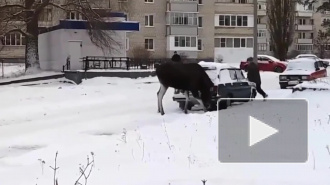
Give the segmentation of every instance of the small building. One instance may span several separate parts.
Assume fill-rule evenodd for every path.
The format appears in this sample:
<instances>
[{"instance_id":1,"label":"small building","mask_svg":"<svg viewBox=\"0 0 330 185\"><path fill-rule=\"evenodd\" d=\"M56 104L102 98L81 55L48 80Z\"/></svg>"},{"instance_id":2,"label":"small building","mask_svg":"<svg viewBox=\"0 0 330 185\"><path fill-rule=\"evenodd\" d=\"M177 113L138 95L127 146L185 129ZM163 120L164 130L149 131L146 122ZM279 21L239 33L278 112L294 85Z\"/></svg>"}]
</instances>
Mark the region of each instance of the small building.
<instances>
[{"instance_id":1,"label":"small building","mask_svg":"<svg viewBox=\"0 0 330 185\"><path fill-rule=\"evenodd\" d=\"M83 64L81 61L83 57L88 56L122 57L126 57L126 32L139 31L139 22L126 21L126 15L123 13L111 13L110 17L101 25L103 30L108 30L115 42L120 44L115 44L115 49L110 52L104 51L93 44L87 32L88 31L86 21L82 20L61 20L59 25L42 30L39 35L39 54L40 66L42 70L55 71L62 71L64 65L66 65L68 57L70 60L70 70L79 70L83 69Z\"/></svg>"}]
</instances>

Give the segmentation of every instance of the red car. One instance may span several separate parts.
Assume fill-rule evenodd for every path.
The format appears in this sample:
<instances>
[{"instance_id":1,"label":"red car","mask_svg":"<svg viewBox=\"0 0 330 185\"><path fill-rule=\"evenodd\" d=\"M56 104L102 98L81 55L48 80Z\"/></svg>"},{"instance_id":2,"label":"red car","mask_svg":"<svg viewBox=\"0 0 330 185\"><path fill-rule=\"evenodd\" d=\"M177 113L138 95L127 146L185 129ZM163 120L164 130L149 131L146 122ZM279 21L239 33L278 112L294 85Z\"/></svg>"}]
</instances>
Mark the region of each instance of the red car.
<instances>
[{"instance_id":1,"label":"red car","mask_svg":"<svg viewBox=\"0 0 330 185\"><path fill-rule=\"evenodd\" d=\"M286 69L287 63L279 60L274 57L267 55L258 55L258 62L259 70L262 71L271 71L280 73L284 71ZM246 61L241 61L240 65L240 69L247 71L248 62Z\"/></svg>"},{"instance_id":2,"label":"red car","mask_svg":"<svg viewBox=\"0 0 330 185\"><path fill-rule=\"evenodd\" d=\"M288 65L286 70L280 75L279 76L279 82L281 89L284 89L288 87L297 85L305 81L309 81L320 78L325 77L327 77L327 71L322 62L322 61L311 58L298 58L300 59L295 59L288 62Z\"/></svg>"}]
</instances>

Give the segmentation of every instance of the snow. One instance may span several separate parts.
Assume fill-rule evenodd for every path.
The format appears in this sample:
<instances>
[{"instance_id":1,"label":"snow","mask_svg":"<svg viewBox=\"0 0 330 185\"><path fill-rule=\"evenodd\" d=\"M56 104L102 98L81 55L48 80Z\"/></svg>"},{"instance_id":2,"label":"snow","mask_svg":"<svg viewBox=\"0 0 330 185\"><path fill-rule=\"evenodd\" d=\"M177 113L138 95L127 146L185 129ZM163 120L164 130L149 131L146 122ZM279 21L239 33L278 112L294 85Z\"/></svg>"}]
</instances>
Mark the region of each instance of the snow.
<instances>
[{"instance_id":1,"label":"snow","mask_svg":"<svg viewBox=\"0 0 330 185\"><path fill-rule=\"evenodd\" d=\"M16 77L7 78L3 79L0 79L0 83L2 82L6 82L18 80L28 79L32 78L45 77L50 76L63 74L64 73L49 71L42 71L39 73L35 74L23 75Z\"/></svg>"},{"instance_id":2,"label":"snow","mask_svg":"<svg viewBox=\"0 0 330 185\"><path fill-rule=\"evenodd\" d=\"M12 64L8 63L4 63L2 67L0 64L1 77L4 78L10 78L20 76L24 74L25 70L25 64L19 63L20 64L14 63Z\"/></svg>"},{"instance_id":3,"label":"snow","mask_svg":"<svg viewBox=\"0 0 330 185\"><path fill-rule=\"evenodd\" d=\"M286 75L295 75L304 74L308 75L314 72L315 72L315 67L314 65L315 61L314 59L304 58L301 58L292 60L290 62L289 61L286 70L281 74Z\"/></svg>"},{"instance_id":4,"label":"snow","mask_svg":"<svg viewBox=\"0 0 330 185\"><path fill-rule=\"evenodd\" d=\"M295 86L294 88L300 88L298 89L304 88L308 88L315 89L313 88L320 89L329 89L330 91L330 77L324 77L326 78L321 78L310 81L306 81L302 83Z\"/></svg>"},{"instance_id":5,"label":"snow","mask_svg":"<svg viewBox=\"0 0 330 185\"><path fill-rule=\"evenodd\" d=\"M64 74L60 72L46 71L39 71L36 73L30 74L26 74L25 71L25 64L7 64L9 63L5 64L4 65L3 69L1 66L0 71L4 73L4 78L0 78L0 83L3 82L8 82L18 80L33 78L50 76Z\"/></svg>"},{"instance_id":6,"label":"snow","mask_svg":"<svg viewBox=\"0 0 330 185\"><path fill-rule=\"evenodd\" d=\"M124 69L91 69L86 72L152 72L156 70L154 69L132 69L128 70L123 68ZM76 70L80 72L85 72L85 70Z\"/></svg>"},{"instance_id":7,"label":"snow","mask_svg":"<svg viewBox=\"0 0 330 185\"><path fill-rule=\"evenodd\" d=\"M186 115L178 108L178 104L172 101L173 89L169 89L164 98L165 115L161 116L157 111L156 93L159 88L157 77L152 77L135 79L109 78L102 77L85 80L80 85L62 84L57 83L34 86L0 86L0 174L1 184L8 185L25 185L29 184L46 185L53 183L53 170L48 166L54 166L54 158L58 150L57 166L59 167L57 174L59 185L72 184L79 178L79 164L85 165L87 155L94 153L95 165L87 184L92 185L104 185L108 184L125 185L144 185L148 184L165 185L183 185L202 184L201 180L206 179L206 185L216 185L220 184L237 185L253 184L257 185L328 184L330 180L329 172L330 156L326 148L330 143L330 127L329 123L330 105L327 91L305 91L292 94L290 90L279 89L278 78L279 73L261 72L262 86L271 98L307 98L309 102L309 159L306 164L223 164L218 161L217 144L218 133L217 112L209 112L195 111ZM43 165L38 159L45 161Z\"/></svg>"}]
</instances>

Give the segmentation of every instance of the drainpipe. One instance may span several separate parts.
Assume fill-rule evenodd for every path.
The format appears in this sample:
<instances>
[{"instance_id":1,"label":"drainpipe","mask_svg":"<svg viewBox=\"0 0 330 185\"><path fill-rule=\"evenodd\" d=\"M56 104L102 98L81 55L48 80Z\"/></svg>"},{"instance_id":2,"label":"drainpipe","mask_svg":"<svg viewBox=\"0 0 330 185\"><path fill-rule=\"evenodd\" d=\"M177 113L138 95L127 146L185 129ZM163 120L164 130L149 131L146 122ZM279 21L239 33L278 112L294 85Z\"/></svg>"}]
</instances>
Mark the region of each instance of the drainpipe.
<instances>
[{"instance_id":1,"label":"drainpipe","mask_svg":"<svg viewBox=\"0 0 330 185\"><path fill-rule=\"evenodd\" d=\"M257 21L258 17L258 0L253 0L254 2L254 29L253 34L254 32L253 37L253 62L257 64L257 60L258 44L258 28L257 24L258 25Z\"/></svg>"}]
</instances>

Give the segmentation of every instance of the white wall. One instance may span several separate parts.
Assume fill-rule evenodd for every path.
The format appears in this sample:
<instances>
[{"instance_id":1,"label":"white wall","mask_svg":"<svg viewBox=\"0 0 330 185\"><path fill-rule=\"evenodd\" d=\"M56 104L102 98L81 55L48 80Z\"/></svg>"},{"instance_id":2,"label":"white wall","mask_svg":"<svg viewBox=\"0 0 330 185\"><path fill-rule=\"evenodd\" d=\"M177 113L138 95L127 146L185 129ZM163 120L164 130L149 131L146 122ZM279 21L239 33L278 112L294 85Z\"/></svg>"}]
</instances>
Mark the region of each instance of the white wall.
<instances>
[{"instance_id":1,"label":"white wall","mask_svg":"<svg viewBox=\"0 0 330 185\"><path fill-rule=\"evenodd\" d=\"M39 40L38 44L40 65L41 69L46 70L62 69L62 66L65 65L65 61L66 59L63 61L60 60L62 55L63 55L62 45L60 44L61 38L61 30L55 30L55 31L42 34L39 35ZM55 71L59 71L61 70L57 70Z\"/></svg>"},{"instance_id":2,"label":"white wall","mask_svg":"<svg viewBox=\"0 0 330 185\"><path fill-rule=\"evenodd\" d=\"M244 16L248 16L248 22L247 26L236 26L239 27L252 27L254 26L254 22L253 15L241 14L215 14L214 21L214 25L217 26L221 26L219 25L219 16L222 15L229 15ZM222 26L220 27L231 27L229 26Z\"/></svg>"},{"instance_id":3,"label":"white wall","mask_svg":"<svg viewBox=\"0 0 330 185\"><path fill-rule=\"evenodd\" d=\"M82 41L82 57L89 56L101 56L126 57L126 50L125 46L126 38L126 31L118 31L114 32L113 38L122 45L116 47L118 51L114 50L110 53L106 51L104 52L99 48L92 44L91 40L90 40L86 30L72 30L74 29L67 30L62 29L39 35L39 45L41 69L45 70L62 71L62 66L66 64L66 59L69 54L68 41L72 40L77 41ZM76 65L71 63L71 67ZM72 70L79 70L77 69L71 69ZM80 65L82 68L82 62Z\"/></svg>"},{"instance_id":4,"label":"white wall","mask_svg":"<svg viewBox=\"0 0 330 185\"><path fill-rule=\"evenodd\" d=\"M196 47L175 47L175 36L178 36L180 35L176 35L174 36L172 35L173 36L168 36L167 40L168 50L173 51L198 51L198 39L196 35L196 38ZM191 37L195 37L195 36L188 36ZM180 36L184 36L185 35L181 35Z\"/></svg>"},{"instance_id":5,"label":"white wall","mask_svg":"<svg viewBox=\"0 0 330 185\"><path fill-rule=\"evenodd\" d=\"M214 48L214 59L216 60L218 57L218 55L221 55L224 63L239 63L244 60L245 61L248 57L252 57L253 55L253 48Z\"/></svg>"}]
</instances>

